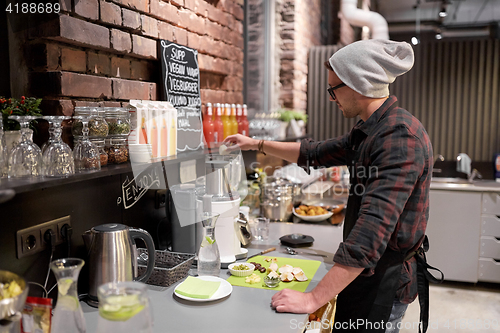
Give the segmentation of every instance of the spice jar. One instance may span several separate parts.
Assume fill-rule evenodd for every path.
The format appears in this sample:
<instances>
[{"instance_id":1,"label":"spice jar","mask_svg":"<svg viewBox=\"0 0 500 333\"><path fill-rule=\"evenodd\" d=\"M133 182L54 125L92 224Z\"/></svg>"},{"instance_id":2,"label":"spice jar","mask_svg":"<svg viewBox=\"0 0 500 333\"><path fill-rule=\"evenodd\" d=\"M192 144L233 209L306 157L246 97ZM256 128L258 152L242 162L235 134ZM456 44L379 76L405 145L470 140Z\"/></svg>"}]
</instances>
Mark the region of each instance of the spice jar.
<instances>
[{"instance_id":1,"label":"spice jar","mask_svg":"<svg viewBox=\"0 0 500 333\"><path fill-rule=\"evenodd\" d=\"M108 124L109 128L109 135L117 136L118 135L123 136L127 136L130 132L131 125L130 124L130 115L128 109L124 108L114 107L105 107L105 119Z\"/></svg>"},{"instance_id":2,"label":"spice jar","mask_svg":"<svg viewBox=\"0 0 500 333\"><path fill-rule=\"evenodd\" d=\"M129 153L127 145L127 139L124 137L113 137L106 139L105 151L108 153L108 163L113 164L119 164L127 162L129 159Z\"/></svg>"},{"instance_id":3,"label":"spice jar","mask_svg":"<svg viewBox=\"0 0 500 333\"><path fill-rule=\"evenodd\" d=\"M91 141L98 149L100 154L100 163L101 167L107 165L108 163L108 155L106 151L105 150L105 141L104 139L96 138L92 138Z\"/></svg>"},{"instance_id":4,"label":"spice jar","mask_svg":"<svg viewBox=\"0 0 500 333\"><path fill-rule=\"evenodd\" d=\"M88 136L91 138L105 138L108 134L108 125L104 117L104 111L102 108L92 107L75 107L75 116L84 117L88 119L88 127L89 131ZM72 126L72 132L73 136L82 136L83 124L82 119L74 119Z\"/></svg>"}]
</instances>

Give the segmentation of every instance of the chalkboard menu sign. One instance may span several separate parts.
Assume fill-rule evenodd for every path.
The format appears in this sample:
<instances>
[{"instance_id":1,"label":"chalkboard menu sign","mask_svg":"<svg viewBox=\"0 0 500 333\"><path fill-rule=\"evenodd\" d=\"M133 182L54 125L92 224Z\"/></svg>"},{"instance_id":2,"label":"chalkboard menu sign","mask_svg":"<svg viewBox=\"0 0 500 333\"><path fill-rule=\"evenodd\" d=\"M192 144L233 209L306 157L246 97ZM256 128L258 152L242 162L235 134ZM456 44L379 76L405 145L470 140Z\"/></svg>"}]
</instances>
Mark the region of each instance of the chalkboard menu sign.
<instances>
[{"instance_id":1,"label":"chalkboard menu sign","mask_svg":"<svg viewBox=\"0 0 500 333\"><path fill-rule=\"evenodd\" d=\"M203 147L203 138L201 114L200 81L198 61L197 59L198 51L166 40L160 40L159 46L162 74L162 83L161 96L162 100L169 101L177 110L177 150L180 152L188 150L196 150Z\"/></svg>"}]
</instances>

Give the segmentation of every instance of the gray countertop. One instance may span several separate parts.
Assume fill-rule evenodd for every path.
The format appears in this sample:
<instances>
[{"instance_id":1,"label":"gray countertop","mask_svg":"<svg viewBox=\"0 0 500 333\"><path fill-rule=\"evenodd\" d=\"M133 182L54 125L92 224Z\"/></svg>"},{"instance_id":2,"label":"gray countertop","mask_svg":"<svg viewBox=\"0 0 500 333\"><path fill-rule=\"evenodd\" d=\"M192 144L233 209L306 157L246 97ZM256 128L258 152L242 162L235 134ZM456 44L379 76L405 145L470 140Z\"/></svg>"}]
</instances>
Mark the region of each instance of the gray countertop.
<instances>
[{"instance_id":1,"label":"gray countertop","mask_svg":"<svg viewBox=\"0 0 500 333\"><path fill-rule=\"evenodd\" d=\"M453 181L453 178L448 181L432 181L431 184L430 189L435 190L450 190L457 191L490 192L500 192L500 183L493 180L474 180L471 184L465 180L461 180Z\"/></svg>"},{"instance_id":2,"label":"gray countertop","mask_svg":"<svg viewBox=\"0 0 500 333\"><path fill-rule=\"evenodd\" d=\"M153 310L154 318L153 332L170 332L174 333L197 332L300 332L298 325L307 318L307 314L300 314L278 313L270 307L271 299L276 291L234 286L231 295L223 299L217 301L197 303L183 300L175 296L173 292L180 281L167 288L150 286L148 291ZM342 226L301 223L271 223L269 240L261 242L252 242L248 249L251 255L273 246L278 249L274 252L270 252L268 256L287 257L293 257L284 253L284 247L280 245L279 238L284 235L295 233L300 233L312 236L315 240L312 246L306 249L310 251L328 255L327 257L300 255L292 256L296 258L323 261L309 285L306 291L311 291L333 265L333 257L342 239ZM90 307L85 303L81 302L87 326L87 333L95 333L97 328L98 310ZM220 277L227 279L229 273L227 269L222 269Z\"/></svg>"}]
</instances>

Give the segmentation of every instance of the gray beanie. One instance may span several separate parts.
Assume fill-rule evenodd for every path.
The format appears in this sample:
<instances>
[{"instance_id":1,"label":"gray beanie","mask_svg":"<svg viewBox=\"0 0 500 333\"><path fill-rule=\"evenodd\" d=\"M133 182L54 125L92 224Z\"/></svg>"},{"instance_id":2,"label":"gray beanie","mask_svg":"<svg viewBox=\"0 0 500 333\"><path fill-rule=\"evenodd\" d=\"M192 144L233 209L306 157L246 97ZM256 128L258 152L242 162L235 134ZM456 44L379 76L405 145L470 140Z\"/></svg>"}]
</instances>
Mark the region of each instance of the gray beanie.
<instances>
[{"instance_id":1,"label":"gray beanie","mask_svg":"<svg viewBox=\"0 0 500 333\"><path fill-rule=\"evenodd\" d=\"M334 71L337 75L347 86L366 97L379 98L385 97L389 95L389 84L393 82L397 76L404 74L412 68L414 61L414 55L412 47L407 42L398 42L387 40L381 40L371 39L354 42L342 48L332 55L329 62Z\"/></svg>"}]
</instances>

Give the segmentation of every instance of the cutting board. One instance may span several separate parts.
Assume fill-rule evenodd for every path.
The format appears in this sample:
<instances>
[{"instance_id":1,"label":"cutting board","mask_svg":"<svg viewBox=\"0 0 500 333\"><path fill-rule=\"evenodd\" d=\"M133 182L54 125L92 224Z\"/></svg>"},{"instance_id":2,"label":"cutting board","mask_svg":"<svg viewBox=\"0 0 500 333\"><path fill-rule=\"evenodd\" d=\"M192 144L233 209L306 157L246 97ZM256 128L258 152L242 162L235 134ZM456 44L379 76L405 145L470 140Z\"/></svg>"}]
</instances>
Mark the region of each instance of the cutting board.
<instances>
[{"instance_id":1,"label":"cutting board","mask_svg":"<svg viewBox=\"0 0 500 333\"><path fill-rule=\"evenodd\" d=\"M301 267L308 279L307 281L301 282L295 280L291 282L282 282L275 288L270 288L264 285L264 278L268 273L261 273L256 270L253 272L261 277L261 282L253 284L246 283L245 281L246 277L238 277L231 275L227 280L231 285L236 286L249 287L253 288L274 290L291 289L302 292L306 290L310 282L314 276L321 263L320 261L300 259L269 256L256 256L248 260L248 262L254 262L259 263L264 267L268 268L271 262L266 262L263 258L277 258L277 263L278 267L288 264L294 267Z\"/></svg>"}]
</instances>

